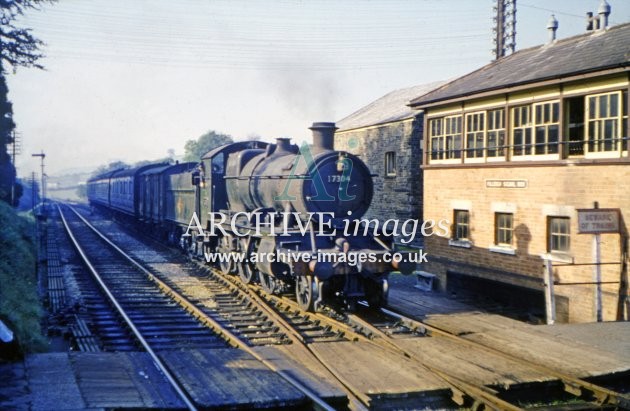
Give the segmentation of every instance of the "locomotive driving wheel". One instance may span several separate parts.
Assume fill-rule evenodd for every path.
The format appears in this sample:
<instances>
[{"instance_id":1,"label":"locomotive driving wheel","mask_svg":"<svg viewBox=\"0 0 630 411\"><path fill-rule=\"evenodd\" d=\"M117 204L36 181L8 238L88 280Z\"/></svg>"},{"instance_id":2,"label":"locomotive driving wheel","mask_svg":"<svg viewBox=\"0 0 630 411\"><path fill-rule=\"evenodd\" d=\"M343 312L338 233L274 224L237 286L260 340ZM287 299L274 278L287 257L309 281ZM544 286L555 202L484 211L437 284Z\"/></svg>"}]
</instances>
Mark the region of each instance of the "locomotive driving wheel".
<instances>
[{"instance_id":1,"label":"locomotive driving wheel","mask_svg":"<svg viewBox=\"0 0 630 411\"><path fill-rule=\"evenodd\" d=\"M223 258L219 258L219 267L221 271L225 274L232 274L235 272L236 266L235 262L230 258L227 257L235 250L232 250L232 236L228 235L220 237L217 249L218 252L223 254Z\"/></svg>"},{"instance_id":2,"label":"locomotive driving wheel","mask_svg":"<svg viewBox=\"0 0 630 411\"><path fill-rule=\"evenodd\" d=\"M256 269L248 262L243 262L239 264L238 269L239 277L244 284L249 284L256 280L258 274Z\"/></svg>"},{"instance_id":3,"label":"locomotive driving wheel","mask_svg":"<svg viewBox=\"0 0 630 411\"><path fill-rule=\"evenodd\" d=\"M255 243L241 238L241 249L246 250L245 257L244 261L238 264L238 271L239 277L244 284L249 284L257 280L259 276L259 273L254 264L248 261L246 257L252 255L255 249Z\"/></svg>"},{"instance_id":4,"label":"locomotive driving wheel","mask_svg":"<svg viewBox=\"0 0 630 411\"><path fill-rule=\"evenodd\" d=\"M296 279L295 289L296 293L296 298L298 303L301 308L307 311L313 311L314 303L317 299L318 294L317 289L317 285L313 277L314 276L306 275L304 276L298 276Z\"/></svg>"},{"instance_id":5,"label":"locomotive driving wheel","mask_svg":"<svg viewBox=\"0 0 630 411\"><path fill-rule=\"evenodd\" d=\"M271 294L275 294L278 287L278 283L275 277L271 275L264 273L260 272L259 274L259 278L260 284L264 291Z\"/></svg>"}]
</instances>

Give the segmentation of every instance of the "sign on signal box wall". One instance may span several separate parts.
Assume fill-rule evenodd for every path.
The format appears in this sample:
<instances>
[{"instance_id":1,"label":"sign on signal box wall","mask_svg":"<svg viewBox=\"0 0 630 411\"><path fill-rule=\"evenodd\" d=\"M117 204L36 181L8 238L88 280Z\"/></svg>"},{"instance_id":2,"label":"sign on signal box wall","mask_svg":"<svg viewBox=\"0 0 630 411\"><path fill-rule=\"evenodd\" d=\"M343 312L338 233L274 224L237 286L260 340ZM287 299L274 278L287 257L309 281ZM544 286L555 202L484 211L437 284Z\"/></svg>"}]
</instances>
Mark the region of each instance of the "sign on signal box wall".
<instances>
[{"instance_id":1,"label":"sign on signal box wall","mask_svg":"<svg viewBox=\"0 0 630 411\"><path fill-rule=\"evenodd\" d=\"M591 234L614 233L620 233L619 214L620 216L619 209L603 209L596 208L592 209L578 209L578 234Z\"/></svg>"}]
</instances>

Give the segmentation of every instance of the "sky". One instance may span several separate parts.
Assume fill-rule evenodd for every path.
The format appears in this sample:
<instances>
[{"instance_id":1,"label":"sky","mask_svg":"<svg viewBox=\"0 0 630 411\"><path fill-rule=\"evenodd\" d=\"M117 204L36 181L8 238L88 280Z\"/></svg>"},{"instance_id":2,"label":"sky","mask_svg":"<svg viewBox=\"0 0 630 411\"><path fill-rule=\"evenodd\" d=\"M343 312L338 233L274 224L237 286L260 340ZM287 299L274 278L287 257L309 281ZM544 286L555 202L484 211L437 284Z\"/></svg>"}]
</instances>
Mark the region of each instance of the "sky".
<instances>
[{"instance_id":1,"label":"sky","mask_svg":"<svg viewBox=\"0 0 630 411\"><path fill-rule=\"evenodd\" d=\"M213 130L231 135L240 141L256 135L269 142L278 137L291 137L297 142L310 140L309 126L316 121L337 121L393 90L458 77L489 63L492 57L493 0L61 0L28 13L19 21L45 43L43 64L47 70L20 68L6 77L22 147L16 163L20 177L39 170L40 160L30 155L44 151L47 175L90 169L115 161L135 162L166 157L170 149L182 156L185 142ZM558 39L584 33L586 11L597 11L599 0L517 0L516 50L547 42L546 24L553 12L559 22ZM611 26L630 21L630 0L607 0L612 7Z\"/></svg>"}]
</instances>

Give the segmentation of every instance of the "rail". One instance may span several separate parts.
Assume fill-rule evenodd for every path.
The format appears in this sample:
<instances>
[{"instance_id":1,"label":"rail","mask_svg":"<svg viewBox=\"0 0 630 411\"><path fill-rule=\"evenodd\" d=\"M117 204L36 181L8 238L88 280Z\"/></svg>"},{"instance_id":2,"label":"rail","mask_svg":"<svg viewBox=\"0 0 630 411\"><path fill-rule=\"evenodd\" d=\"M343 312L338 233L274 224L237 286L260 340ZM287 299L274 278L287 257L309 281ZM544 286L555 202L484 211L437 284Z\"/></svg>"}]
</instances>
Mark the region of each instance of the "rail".
<instances>
[{"instance_id":1,"label":"rail","mask_svg":"<svg viewBox=\"0 0 630 411\"><path fill-rule=\"evenodd\" d=\"M471 398L476 405L484 404L493 409L500 409L514 411L523 409L511 404L496 396L493 390L484 386L478 386L462 380L434 367L430 367L417 359L411 354L389 339L387 335L374 326L363 321L353 314L347 315L351 322L366 334L374 336L383 337L378 339L369 339L353 330L351 326L320 313L304 313L304 315L312 316L324 323L343 330L354 340L364 341L378 346L397 355L401 355L417 364L440 379L451 389L453 401L460 405L465 405L465 398ZM234 277L227 276L218 270L212 269L215 274L241 288L254 290L262 296L261 303L268 304L272 302L279 307L283 305L295 310L303 312L299 305L291 300L266 293L261 287L253 284L246 285L241 283ZM336 373L333 367L314 351L310 349L306 343L302 341L300 343L336 378L365 406L370 406L370 400L368 396L352 387L352 384L344 379ZM411 321L406 324L412 325ZM273 311L273 307L268 308Z\"/></svg>"},{"instance_id":2,"label":"rail","mask_svg":"<svg viewBox=\"0 0 630 411\"><path fill-rule=\"evenodd\" d=\"M493 347L461 337L443 329L427 324L423 322L414 320L394 311L382 308L382 312L400 319L419 328L423 328L429 333L433 335L438 335L499 356L527 367L532 368L539 372L552 376L563 382L565 391L578 397L583 395L589 393L596 399L599 404L608 404L622 407L626 409L630 409L630 396L622 393L616 392L612 390L570 375L558 371L541 364L537 364Z\"/></svg>"},{"instance_id":3,"label":"rail","mask_svg":"<svg viewBox=\"0 0 630 411\"><path fill-rule=\"evenodd\" d=\"M62 222L71 242L86 266L109 300L127 324L136 338L149 355L158 368L164 375L189 410L196 410L197 408L169 370L142 335L134 323L114 296L88 258L83 249L75 237L59 205L57 206ZM71 206L70 209L78 215L92 230L97 230L84 220Z\"/></svg>"},{"instance_id":4,"label":"rail","mask_svg":"<svg viewBox=\"0 0 630 411\"><path fill-rule=\"evenodd\" d=\"M335 410L314 392L285 371L280 369L253 350L246 343L201 310L189 300L152 273L125 252L97 229L72 207L68 206L81 220L90 229L158 286L162 291L187 310L201 322L210 328L218 335L225 339L229 344L246 352L285 380L309 398L318 409L329 411ZM75 240L60 210L62 218L73 243L97 280L99 284L114 304L118 311L128 324L138 339L159 367L165 374L170 383L177 387L176 391L184 401L190 410L196 409L186 394L166 367L144 339L120 305L116 301L114 297L100 278Z\"/></svg>"}]
</instances>

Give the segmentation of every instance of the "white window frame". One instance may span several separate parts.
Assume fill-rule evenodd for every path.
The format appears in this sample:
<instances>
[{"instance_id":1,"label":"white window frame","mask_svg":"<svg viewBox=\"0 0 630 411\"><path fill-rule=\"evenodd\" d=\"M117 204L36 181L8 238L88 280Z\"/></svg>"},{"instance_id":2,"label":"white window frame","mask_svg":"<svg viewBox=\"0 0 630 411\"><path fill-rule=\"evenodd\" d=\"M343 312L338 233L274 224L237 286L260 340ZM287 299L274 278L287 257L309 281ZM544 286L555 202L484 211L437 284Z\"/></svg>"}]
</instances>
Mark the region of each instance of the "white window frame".
<instances>
[{"instance_id":1,"label":"white window frame","mask_svg":"<svg viewBox=\"0 0 630 411\"><path fill-rule=\"evenodd\" d=\"M481 111L470 112L465 114L464 139L464 162L469 163L480 163L485 162L487 153L486 124L487 114L485 110ZM471 134L475 143L474 148L469 147L469 134ZM481 145L479 148L476 143L481 141ZM477 126L475 129L475 117L477 120L476 122ZM476 155L480 150L481 156ZM481 121L478 120L481 115Z\"/></svg>"},{"instance_id":2,"label":"white window frame","mask_svg":"<svg viewBox=\"0 0 630 411\"><path fill-rule=\"evenodd\" d=\"M464 155L463 136L461 132L463 125L463 118L461 114L447 115L449 116L436 117L428 119L427 125L429 129L428 138L429 147L428 148L428 164L457 164L462 162L462 158ZM459 150L453 149L451 150L447 149L447 138L460 135L461 147ZM447 135L447 122L450 121L456 124L459 118L459 133L452 131L458 131L450 128ZM440 148L436 158L433 158L434 154L434 142L439 142ZM433 134L435 129L434 124L439 124L439 134ZM458 151L460 153L459 157L454 157L453 154Z\"/></svg>"},{"instance_id":3,"label":"white window frame","mask_svg":"<svg viewBox=\"0 0 630 411\"><path fill-rule=\"evenodd\" d=\"M506 125L506 111L504 107L500 108L488 109L486 112L486 133L485 142L486 140L485 156L488 162L505 161L508 148L506 143L508 140ZM497 134L495 150L497 151L497 155L493 156L489 156L489 148L490 134L495 133ZM496 112L501 112L500 121L496 122L496 117L492 116L495 120L494 124L491 124L491 114ZM502 142L501 141L501 131L503 135ZM499 156L499 154L502 150L503 154Z\"/></svg>"},{"instance_id":4,"label":"white window frame","mask_svg":"<svg viewBox=\"0 0 630 411\"><path fill-rule=\"evenodd\" d=\"M512 161L528 161L557 160L561 158L562 149L559 141L557 143L557 153L548 153L549 143L549 136L548 131L550 126L556 126L558 130L558 140L559 140L563 121L560 114L561 112L560 101L556 99L537 102L531 104L519 105L511 107L510 138ZM515 128L522 129L525 135L527 129L529 129L531 138L530 146L526 148L528 154L514 154L514 132ZM550 109L550 121L545 121L543 108L542 120L538 118L536 107L547 105L558 104L558 116L557 121L553 122L553 105ZM516 108L529 107L529 111L528 126L523 126L515 127L515 117L514 112ZM536 128L543 125L546 129L545 140L545 154L536 154Z\"/></svg>"},{"instance_id":5,"label":"white window frame","mask_svg":"<svg viewBox=\"0 0 630 411\"><path fill-rule=\"evenodd\" d=\"M624 116L623 109L625 103L623 100L623 93L620 89L616 91L585 95L584 122L585 122L584 129L585 158L616 158L627 154L626 146L628 142L621 140L616 140L617 148L612 150L591 150L592 142L590 133L591 129L591 122L596 124L596 138L602 131L604 121L613 120L616 127L616 132L613 138L618 139L622 138L623 122L627 120L627 116ZM617 115L601 117L599 110L601 97L608 97L609 102L612 95L617 95ZM595 109L597 115L591 118L590 100L596 98ZM596 144L604 144L605 139L595 138ZM609 104L606 110L610 110Z\"/></svg>"}]
</instances>

